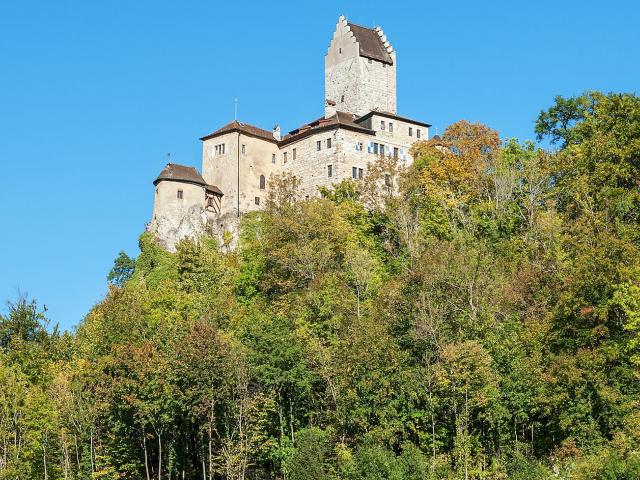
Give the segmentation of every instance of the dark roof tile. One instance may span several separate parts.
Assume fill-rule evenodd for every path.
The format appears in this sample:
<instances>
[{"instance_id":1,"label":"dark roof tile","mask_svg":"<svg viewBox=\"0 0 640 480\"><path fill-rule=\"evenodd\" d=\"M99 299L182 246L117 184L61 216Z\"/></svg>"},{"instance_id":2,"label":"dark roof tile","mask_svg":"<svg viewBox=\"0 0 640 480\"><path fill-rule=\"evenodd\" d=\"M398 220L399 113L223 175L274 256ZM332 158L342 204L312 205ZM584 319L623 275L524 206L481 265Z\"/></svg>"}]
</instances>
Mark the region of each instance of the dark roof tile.
<instances>
[{"instance_id":1,"label":"dark roof tile","mask_svg":"<svg viewBox=\"0 0 640 480\"><path fill-rule=\"evenodd\" d=\"M359 45L360 53L361 56L375 60L392 65L393 64L393 60L384 45L381 38L376 30L360 26L352 23L348 23L349 28L354 35Z\"/></svg>"},{"instance_id":2,"label":"dark roof tile","mask_svg":"<svg viewBox=\"0 0 640 480\"><path fill-rule=\"evenodd\" d=\"M273 136L272 132L255 126L234 120L221 128L208 135L201 138L202 141L224 134L237 131L244 133L248 135L270 141L276 143L277 141Z\"/></svg>"}]
</instances>

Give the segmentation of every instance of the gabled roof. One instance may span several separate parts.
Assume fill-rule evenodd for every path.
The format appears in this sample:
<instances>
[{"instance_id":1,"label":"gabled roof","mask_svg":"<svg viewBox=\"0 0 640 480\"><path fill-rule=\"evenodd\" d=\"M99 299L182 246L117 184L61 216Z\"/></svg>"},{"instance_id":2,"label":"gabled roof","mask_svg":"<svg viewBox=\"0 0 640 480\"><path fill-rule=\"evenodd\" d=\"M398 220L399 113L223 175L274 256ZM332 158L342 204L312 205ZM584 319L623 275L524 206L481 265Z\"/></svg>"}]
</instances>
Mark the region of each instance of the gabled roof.
<instances>
[{"instance_id":1,"label":"gabled roof","mask_svg":"<svg viewBox=\"0 0 640 480\"><path fill-rule=\"evenodd\" d=\"M207 190L220 195L221 197L223 195L222 191L216 186L207 184L196 168L187 166L170 163L168 163L154 181L153 184L156 185L161 181L171 181L183 183L188 183L198 185L203 187Z\"/></svg>"},{"instance_id":2,"label":"gabled roof","mask_svg":"<svg viewBox=\"0 0 640 480\"><path fill-rule=\"evenodd\" d=\"M308 136L322 131L341 128L358 131L369 134L375 134L372 130L366 128L354 121L354 115L350 113L337 111L336 114L329 118L321 117L315 120L289 132L278 145L283 146Z\"/></svg>"},{"instance_id":3,"label":"gabled roof","mask_svg":"<svg viewBox=\"0 0 640 480\"><path fill-rule=\"evenodd\" d=\"M391 65L393 64L393 60L386 48L380 36L376 30L360 26L349 22L348 26L358 42L361 56L382 62Z\"/></svg>"},{"instance_id":4,"label":"gabled roof","mask_svg":"<svg viewBox=\"0 0 640 480\"><path fill-rule=\"evenodd\" d=\"M354 120L359 123L375 115L398 120L417 125L427 127L431 127L431 125L423 122L414 120L404 117L399 116L395 114L388 112L374 110Z\"/></svg>"},{"instance_id":5,"label":"gabled roof","mask_svg":"<svg viewBox=\"0 0 640 480\"><path fill-rule=\"evenodd\" d=\"M234 120L226 125L210 134L203 137L200 140L204 141L230 132L241 132L247 135L270 141L277 144L277 140L273 136L272 132L255 126Z\"/></svg>"}]
</instances>

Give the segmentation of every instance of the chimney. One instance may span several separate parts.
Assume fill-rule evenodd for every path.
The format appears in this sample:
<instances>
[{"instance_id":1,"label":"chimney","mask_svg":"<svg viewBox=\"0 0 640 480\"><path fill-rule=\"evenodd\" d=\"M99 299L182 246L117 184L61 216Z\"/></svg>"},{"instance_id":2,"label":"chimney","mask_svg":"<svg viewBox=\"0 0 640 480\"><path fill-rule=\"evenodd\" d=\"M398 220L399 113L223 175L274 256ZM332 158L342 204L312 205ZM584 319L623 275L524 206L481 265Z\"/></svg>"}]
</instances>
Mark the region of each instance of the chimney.
<instances>
[{"instance_id":1,"label":"chimney","mask_svg":"<svg viewBox=\"0 0 640 480\"><path fill-rule=\"evenodd\" d=\"M273 137L278 141L282 140L281 139L281 130L279 125L277 124L276 124L273 129Z\"/></svg>"}]
</instances>

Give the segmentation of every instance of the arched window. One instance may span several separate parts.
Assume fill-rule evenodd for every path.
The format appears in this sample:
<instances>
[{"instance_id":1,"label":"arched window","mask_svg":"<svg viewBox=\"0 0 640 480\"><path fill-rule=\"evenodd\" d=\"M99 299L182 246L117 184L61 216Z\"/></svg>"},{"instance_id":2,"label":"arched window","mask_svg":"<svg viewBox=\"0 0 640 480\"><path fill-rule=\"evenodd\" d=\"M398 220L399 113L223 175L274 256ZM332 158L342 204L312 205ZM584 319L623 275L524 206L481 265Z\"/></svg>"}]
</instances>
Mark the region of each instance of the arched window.
<instances>
[{"instance_id":1,"label":"arched window","mask_svg":"<svg viewBox=\"0 0 640 480\"><path fill-rule=\"evenodd\" d=\"M264 175L260 175L260 179L259 181L260 189L265 189L266 185L266 180Z\"/></svg>"}]
</instances>

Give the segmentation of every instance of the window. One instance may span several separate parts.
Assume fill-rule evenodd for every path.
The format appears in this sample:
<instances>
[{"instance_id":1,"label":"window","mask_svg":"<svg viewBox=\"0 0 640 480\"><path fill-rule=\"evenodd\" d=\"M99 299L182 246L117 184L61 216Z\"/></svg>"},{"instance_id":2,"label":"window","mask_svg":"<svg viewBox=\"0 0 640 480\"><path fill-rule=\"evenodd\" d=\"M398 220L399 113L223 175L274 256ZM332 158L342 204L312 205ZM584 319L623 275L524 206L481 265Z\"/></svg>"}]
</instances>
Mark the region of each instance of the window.
<instances>
[{"instance_id":1,"label":"window","mask_svg":"<svg viewBox=\"0 0 640 480\"><path fill-rule=\"evenodd\" d=\"M332 165L330 164L328 165L327 166L327 174L328 178L331 178L332 176Z\"/></svg>"},{"instance_id":2,"label":"window","mask_svg":"<svg viewBox=\"0 0 640 480\"><path fill-rule=\"evenodd\" d=\"M327 149L330 149L332 144L331 142L331 138L328 138L326 141Z\"/></svg>"},{"instance_id":3,"label":"window","mask_svg":"<svg viewBox=\"0 0 640 480\"><path fill-rule=\"evenodd\" d=\"M296 160L297 154L296 148L293 148L292 155L292 159L295 160Z\"/></svg>"},{"instance_id":4,"label":"window","mask_svg":"<svg viewBox=\"0 0 640 480\"><path fill-rule=\"evenodd\" d=\"M355 179L357 178L358 171L357 167L353 166L355 167L352 167L352 178Z\"/></svg>"},{"instance_id":5,"label":"window","mask_svg":"<svg viewBox=\"0 0 640 480\"><path fill-rule=\"evenodd\" d=\"M368 63L371 64L372 63L372 59L368 59Z\"/></svg>"},{"instance_id":6,"label":"window","mask_svg":"<svg viewBox=\"0 0 640 480\"><path fill-rule=\"evenodd\" d=\"M242 144L241 151L243 155L246 153L246 145L244 144Z\"/></svg>"},{"instance_id":7,"label":"window","mask_svg":"<svg viewBox=\"0 0 640 480\"><path fill-rule=\"evenodd\" d=\"M384 131L385 129L385 121L381 121L381 130Z\"/></svg>"},{"instance_id":8,"label":"window","mask_svg":"<svg viewBox=\"0 0 640 480\"><path fill-rule=\"evenodd\" d=\"M272 154L272 164L275 164L276 162L276 154L274 154L276 153Z\"/></svg>"},{"instance_id":9,"label":"window","mask_svg":"<svg viewBox=\"0 0 640 480\"><path fill-rule=\"evenodd\" d=\"M317 151L320 151L321 149L321 142L319 139L316 143L316 147Z\"/></svg>"},{"instance_id":10,"label":"window","mask_svg":"<svg viewBox=\"0 0 640 480\"><path fill-rule=\"evenodd\" d=\"M177 198L179 199L183 199L183 190L178 190L177 193Z\"/></svg>"},{"instance_id":11,"label":"window","mask_svg":"<svg viewBox=\"0 0 640 480\"><path fill-rule=\"evenodd\" d=\"M339 52L341 55L342 51L341 46L339 49Z\"/></svg>"},{"instance_id":12,"label":"window","mask_svg":"<svg viewBox=\"0 0 640 480\"><path fill-rule=\"evenodd\" d=\"M255 205L260 205L260 197L255 197L255 200L254 198Z\"/></svg>"},{"instance_id":13,"label":"window","mask_svg":"<svg viewBox=\"0 0 640 480\"><path fill-rule=\"evenodd\" d=\"M360 168L358 170L358 177L359 179L363 179L363 170L364 169Z\"/></svg>"},{"instance_id":14,"label":"window","mask_svg":"<svg viewBox=\"0 0 640 480\"><path fill-rule=\"evenodd\" d=\"M217 145L214 147L214 151L215 155L221 155L225 153L225 143Z\"/></svg>"},{"instance_id":15,"label":"window","mask_svg":"<svg viewBox=\"0 0 640 480\"><path fill-rule=\"evenodd\" d=\"M392 182L391 175L387 174L385 174L385 186L390 187L392 186Z\"/></svg>"},{"instance_id":16,"label":"window","mask_svg":"<svg viewBox=\"0 0 640 480\"><path fill-rule=\"evenodd\" d=\"M389 132L393 133L391 132L393 132L393 123L391 122L389 122Z\"/></svg>"},{"instance_id":17,"label":"window","mask_svg":"<svg viewBox=\"0 0 640 480\"><path fill-rule=\"evenodd\" d=\"M259 188L262 190L264 190L266 186L266 179L264 175L260 175L259 182Z\"/></svg>"},{"instance_id":18,"label":"window","mask_svg":"<svg viewBox=\"0 0 640 480\"><path fill-rule=\"evenodd\" d=\"M356 145L356 150L358 151L362 151L363 149L363 143L361 142L357 142Z\"/></svg>"},{"instance_id":19,"label":"window","mask_svg":"<svg viewBox=\"0 0 640 480\"><path fill-rule=\"evenodd\" d=\"M379 144L377 143L373 143L373 152L374 154L378 154L379 152Z\"/></svg>"},{"instance_id":20,"label":"window","mask_svg":"<svg viewBox=\"0 0 640 480\"><path fill-rule=\"evenodd\" d=\"M408 134L411 138L413 135L413 129L414 128L410 127L408 129Z\"/></svg>"},{"instance_id":21,"label":"window","mask_svg":"<svg viewBox=\"0 0 640 480\"><path fill-rule=\"evenodd\" d=\"M384 144L380 144L380 155L383 156L384 156L385 152L385 148Z\"/></svg>"},{"instance_id":22,"label":"window","mask_svg":"<svg viewBox=\"0 0 640 480\"><path fill-rule=\"evenodd\" d=\"M287 152L284 152L283 155L283 159L284 163L287 163Z\"/></svg>"},{"instance_id":23,"label":"window","mask_svg":"<svg viewBox=\"0 0 640 480\"><path fill-rule=\"evenodd\" d=\"M344 98L345 98L343 94L341 97L341 103L344 103Z\"/></svg>"},{"instance_id":24,"label":"window","mask_svg":"<svg viewBox=\"0 0 640 480\"><path fill-rule=\"evenodd\" d=\"M416 131L416 136L418 139L421 138L421 131L422 130L418 129Z\"/></svg>"},{"instance_id":25,"label":"window","mask_svg":"<svg viewBox=\"0 0 640 480\"><path fill-rule=\"evenodd\" d=\"M393 151L393 155L394 159L397 159L399 155L399 149L396 147L394 147Z\"/></svg>"}]
</instances>

